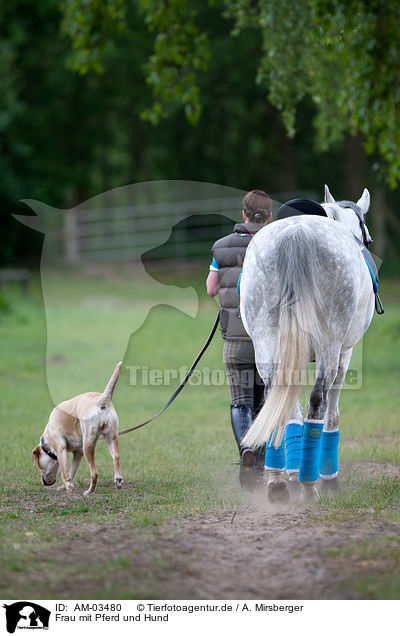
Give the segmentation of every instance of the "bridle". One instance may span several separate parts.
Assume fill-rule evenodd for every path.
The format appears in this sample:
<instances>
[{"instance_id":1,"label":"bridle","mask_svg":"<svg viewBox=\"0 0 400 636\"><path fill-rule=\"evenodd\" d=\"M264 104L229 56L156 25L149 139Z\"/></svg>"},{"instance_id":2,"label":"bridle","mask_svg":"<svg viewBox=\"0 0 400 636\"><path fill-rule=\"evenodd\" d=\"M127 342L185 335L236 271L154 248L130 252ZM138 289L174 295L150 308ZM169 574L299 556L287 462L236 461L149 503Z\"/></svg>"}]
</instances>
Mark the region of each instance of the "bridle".
<instances>
[{"instance_id":1,"label":"bridle","mask_svg":"<svg viewBox=\"0 0 400 636\"><path fill-rule=\"evenodd\" d=\"M352 201L343 200L336 203L343 208L351 208L355 213L359 221L362 234L362 241L360 240L354 235L355 240L359 244L361 251L370 273L373 285L373 288L375 296L375 308L378 314L380 315L384 313L384 308L378 292L378 287L379 283L378 272L376 265L369 250L369 246L373 241L367 237L366 225L364 215L360 207Z\"/></svg>"},{"instance_id":2,"label":"bridle","mask_svg":"<svg viewBox=\"0 0 400 636\"><path fill-rule=\"evenodd\" d=\"M365 247L369 249L370 244L373 242L372 239L368 239L367 236L366 225L364 215L360 207L355 203L351 201L345 200L340 201L336 202L340 207L345 208L351 208L355 213L359 221L360 227L362 234L362 241Z\"/></svg>"}]
</instances>

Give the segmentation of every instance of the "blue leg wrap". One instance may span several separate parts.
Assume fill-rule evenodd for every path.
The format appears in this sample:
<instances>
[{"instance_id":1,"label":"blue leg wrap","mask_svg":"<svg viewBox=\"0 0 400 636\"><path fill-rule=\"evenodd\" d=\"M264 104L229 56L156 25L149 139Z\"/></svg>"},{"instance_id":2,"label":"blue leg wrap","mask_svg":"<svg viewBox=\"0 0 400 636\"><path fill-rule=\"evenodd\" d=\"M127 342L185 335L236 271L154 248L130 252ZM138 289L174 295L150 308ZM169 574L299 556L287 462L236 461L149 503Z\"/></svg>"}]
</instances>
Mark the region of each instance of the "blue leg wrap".
<instances>
[{"instance_id":1,"label":"blue leg wrap","mask_svg":"<svg viewBox=\"0 0 400 636\"><path fill-rule=\"evenodd\" d=\"M320 465L320 477L326 479L332 479L337 476L339 467L338 462L338 458L339 440L340 434L339 430L333 431L324 431L322 433Z\"/></svg>"},{"instance_id":2,"label":"blue leg wrap","mask_svg":"<svg viewBox=\"0 0 400 636\"><path fill-rule=\"evenodd\" d=\"M302 444L303 424L296 422L290 422L287 426L285 434L286 454L287 460L286 465L286 469L288 473L295 471L299 471L301 458Z\"/></svg>"},{"instance_id":3,"label":"blue leg wrap","mask_svg":"<svg viewBox=\"0 0 400 636\"><path fill-rule=\"evenodd\" d=\"M266 445L265 460L265 466L267 469L284 470L286 465L285 448L284 439L281 444L277 449L271 444L271 440L269 440Z\"/></svg>"},{"instance_id":4,"label":"blue leg wrap","mask_svg":"<svg viewBox=\"0 0 400 636\"><path fill-rule=\"evenodd\" d=\"M316 482L319 478L320 450L322 429L324 424L322 421L304 421L303 430L303 435L302 454L300 466L299 479L302 482Z\"/></svg>"}]
</instances>

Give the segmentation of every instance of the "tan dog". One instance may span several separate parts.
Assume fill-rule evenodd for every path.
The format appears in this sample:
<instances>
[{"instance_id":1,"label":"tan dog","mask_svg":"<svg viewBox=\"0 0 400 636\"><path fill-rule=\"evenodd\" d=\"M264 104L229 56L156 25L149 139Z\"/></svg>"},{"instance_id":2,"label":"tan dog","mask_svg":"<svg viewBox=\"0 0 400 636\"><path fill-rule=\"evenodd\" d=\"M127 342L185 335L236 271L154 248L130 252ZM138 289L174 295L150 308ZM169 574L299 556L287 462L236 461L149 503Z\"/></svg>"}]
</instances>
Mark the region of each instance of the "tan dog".
<instances>
[{"instance_id":1,"label":"tan dog","mask_svg":"<svg viewBox=\"0 0 400 636\"><path fill-rule=\"evenodd\" d=\"M65 488L68 494L73 488L73 481L80 464L83 454L90 468L91 482L84 495L88 495L95 491L98 475L95 464L95 448L98 437L104 437L106 443L112 457L114 466L114 482L117 488L121 488L124 482L121 472L118 449L118 417L111 400L120 372L122 361L116 367L103 393L90 392L81 394L56 406L52 412L39 444L32 450L32 459L41 472L42 486L52 486L56 481L58 472L61 472L63 484L60 488ZM70 471L68 471L68 452L72 452L73 458Z\"/></svg>"}]
</instances>

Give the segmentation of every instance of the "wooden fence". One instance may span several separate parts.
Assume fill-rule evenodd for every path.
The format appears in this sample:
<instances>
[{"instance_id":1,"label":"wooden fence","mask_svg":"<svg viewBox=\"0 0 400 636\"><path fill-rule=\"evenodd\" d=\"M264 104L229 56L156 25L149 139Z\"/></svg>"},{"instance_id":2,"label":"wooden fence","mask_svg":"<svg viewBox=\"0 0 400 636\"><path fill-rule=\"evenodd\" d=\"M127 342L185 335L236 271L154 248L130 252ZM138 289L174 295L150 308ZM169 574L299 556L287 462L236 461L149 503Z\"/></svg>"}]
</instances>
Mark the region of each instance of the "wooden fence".
<instances>
[{"instance_id":1,"label":"wooden fence","mask_svg":"<svg viewBox=\"0 0 400 636\"><path fill-rule=\"evenodd\" d=\"M154 259L191 260L209 256L212 243L220 237L230 232L234 223L241 220L240 199L236 197L162 203L113 207L104 207L96 209L70 210L65 212L61 240L64 257L69 264L112 263L133 263L141 258L143 254ZM315 193L303 192L301 193L280 193L273 196L273 214L278 208L280 203L296 196L315 197Z\"/></svg>"}]
</instances>

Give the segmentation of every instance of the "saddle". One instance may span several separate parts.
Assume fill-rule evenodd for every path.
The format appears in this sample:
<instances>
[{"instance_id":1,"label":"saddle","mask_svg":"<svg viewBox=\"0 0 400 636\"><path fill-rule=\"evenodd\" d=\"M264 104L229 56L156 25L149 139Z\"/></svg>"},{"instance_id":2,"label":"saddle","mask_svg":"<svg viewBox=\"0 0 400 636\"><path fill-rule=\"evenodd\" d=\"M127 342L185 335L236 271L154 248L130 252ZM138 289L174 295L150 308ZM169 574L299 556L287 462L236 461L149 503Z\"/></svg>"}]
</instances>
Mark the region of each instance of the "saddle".
<instances>
[{"instance_id":1,"label":"saddle","mask_svg":"<svg viewBox=\"0 0 400 636\"><path fill-rule=\"evenodd\" d=\"M288 217L302 215L302 214L323 216L324 217L328 217L323 207L317 202L313 200L309 199L300 198L296 198L285 203L279 208L277 216L277 220L283 219Z\"/></svg>"}]
</instances>

